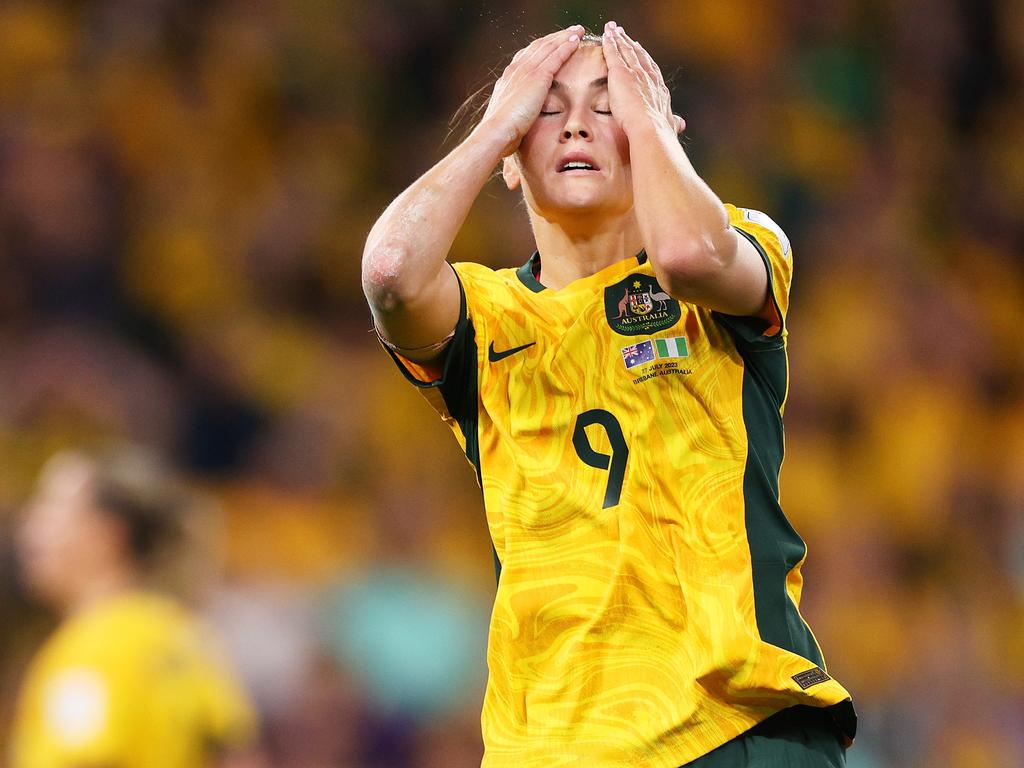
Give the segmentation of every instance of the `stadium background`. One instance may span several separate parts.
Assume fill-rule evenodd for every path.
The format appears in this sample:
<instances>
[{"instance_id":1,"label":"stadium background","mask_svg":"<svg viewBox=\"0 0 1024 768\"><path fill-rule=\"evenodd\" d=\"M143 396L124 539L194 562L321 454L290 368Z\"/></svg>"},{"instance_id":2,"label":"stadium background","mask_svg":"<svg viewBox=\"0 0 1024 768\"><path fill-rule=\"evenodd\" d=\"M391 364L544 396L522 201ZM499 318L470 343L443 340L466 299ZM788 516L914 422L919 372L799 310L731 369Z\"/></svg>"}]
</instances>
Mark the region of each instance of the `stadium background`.
<instances>
[{"instance_id":1,"label":"stadium background","mask_svg":"<svg viewBox=\"0 0 1024 768\"><path fill-rule=\"evenodd\" d=\"M18 511L43 460L56 449L125 437L158 448L222 501L221 571L207 564L207 613L223 633L264 714L269 766L473 766L479 759L478 713L488 602L493 589L491 556L473 476L447 431L374 346L359 283L361 241L384 204L444 152L448 116L529 36L580 20L595 30L610 16L640 39L673 78L674 104L689 122L687 147L698 169L725 200L769 211L791 235L798 262L790 319L792 377L782 503L810 545L804 608L834 672L858 698L862 732L849 763L857 768L998 767L1024 764L1024 276L1024 4L1018 0L694 0L491 4L437 0L361 2L302 0L132 0L37 2L0 3L0 640L0 745L24 662L54 624L18 590L10 542ZM514 266L532 251L524 212L496 183L486 189L454 249L455 258Z\"/></svg>"}]
</instances>

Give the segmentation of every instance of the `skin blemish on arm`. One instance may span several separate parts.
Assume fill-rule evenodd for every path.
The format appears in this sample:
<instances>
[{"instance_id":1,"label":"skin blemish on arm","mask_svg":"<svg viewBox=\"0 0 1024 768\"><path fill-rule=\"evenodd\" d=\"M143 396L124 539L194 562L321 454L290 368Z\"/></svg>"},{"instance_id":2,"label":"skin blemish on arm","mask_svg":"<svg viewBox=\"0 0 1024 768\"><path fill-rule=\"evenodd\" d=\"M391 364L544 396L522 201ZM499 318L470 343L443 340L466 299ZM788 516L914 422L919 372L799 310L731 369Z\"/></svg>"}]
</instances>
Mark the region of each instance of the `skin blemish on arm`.
<instances>
[{"instance_id":1,"label":"skin blemish on arm","mask_svg":"<svg viewBox=\"0 0 1024 768\"><path fill-rule=\"evenodd\" d=\"M382 286L399 278L401 264L403 260L402 247L384 244L374 248L371 255L364 262L363 268L364 284L371 286Z\"/></svg>"}]
</instances>

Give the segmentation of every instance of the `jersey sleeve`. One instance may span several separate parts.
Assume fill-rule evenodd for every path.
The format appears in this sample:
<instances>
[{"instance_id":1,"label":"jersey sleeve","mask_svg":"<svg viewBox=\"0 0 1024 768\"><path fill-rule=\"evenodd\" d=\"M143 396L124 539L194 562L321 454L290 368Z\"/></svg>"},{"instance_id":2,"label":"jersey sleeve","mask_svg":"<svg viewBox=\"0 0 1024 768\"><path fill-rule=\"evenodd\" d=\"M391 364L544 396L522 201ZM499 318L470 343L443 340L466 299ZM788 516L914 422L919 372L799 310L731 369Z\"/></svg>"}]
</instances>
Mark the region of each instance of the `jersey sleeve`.
<instances>
[{"instance_id":1,"label":"jersey sleeve","mask_svg":"<svg viewBox=\"0 0 1024 768\"><path fill-rule=\"evenodd\" d=\"M459 264L452 266L459 284L460 294L459 320L439 368L432 369L404 358L399 352L383 346L407 380L418 388L431 405L454 431L468 457L472 462L476 445L478 351L477 346L477 327L480 322L479 298L471 268L475 265Z\"/></svg>"},{"instance_id":2,"label":"jersey sleeve","mask_svg":"<svg viewBox=\"0 0 1024 768\"><path fill-rule=\"evenodd\" d=\"M759 211L727 205L730 223L737 234L750 242L763 260L768 278L768 295L766 303L761 312L754 316L742 317L716 313L716 317L736 336L738 341L755 346L778 346L783 343L787 332L786 325L793 266L791 245L784 231L766 214Z\"/></svg>"},{"instance_id":3,"label":"jersey sleeve","mask_svg":"<svg viewBox=\"0 0 1024 768\"><path fill-rule=\"evenodd\" d=\"M217 753L243 749L254 743L258 728L258 718L244 687L236 675L226 653L220 646L219 641L208 632L204 632L201 637L203 643L197 654L199 661L195 679L196 697L202 704L205 717L205 728L207 746Z\"/></svg>"}]
</instances>

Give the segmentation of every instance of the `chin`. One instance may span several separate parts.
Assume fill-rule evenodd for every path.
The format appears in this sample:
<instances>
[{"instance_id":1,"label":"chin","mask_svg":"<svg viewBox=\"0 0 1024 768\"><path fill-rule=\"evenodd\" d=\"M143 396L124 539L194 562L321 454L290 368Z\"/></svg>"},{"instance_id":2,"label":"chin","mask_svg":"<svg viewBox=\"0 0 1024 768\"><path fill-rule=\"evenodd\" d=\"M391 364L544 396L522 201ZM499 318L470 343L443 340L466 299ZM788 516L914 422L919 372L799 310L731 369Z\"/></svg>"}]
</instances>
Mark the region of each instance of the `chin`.
<instances>
[{"instance_id":1,"label":"chin","mask_svg":"<svg viewBox=\"0 0 1024 768\"><path fill-rule=\"evenodd\" d=\"M590 201L581 201L574 204L565 203L550 209L545 217L552 221L571 219L591 219L595 217L601 217L610 219L620 215L621 207L607 204L597 203Z\"/></svg>"},{"instance_id":2,"label":"chin","mask_svg":"<svg viewBox=\"0 0 1024 768\"><path fill-rule=\"evenodd\" d=\"M565 194L551 197L538 205L540 212L545 215L549 214L556 215L564 213L582 213L591 214L606 211L611 213L620 208L616 201L610 200L603 196L587 192L579 194Z\"/></svg>"},{"instance_id":3,"label":"chin","mask_svg":"<svg viewBox=\"0 0 1024 768\"><path fill-rule=\"evenodd\" d=\"M52 602L61 591L59 587L60 581L56 574L42 562L28 560L21 562L17 578L18 583L26 594L35 600L46 603Z\"/></svg>"},{"instance_id":4,"label":"chin","mask_svg":"<svg viewBox=\"0 0 1024 768\"><path fill-rule=\"evenodd\" d=\"M34 601L44 604L51 604L55 602L59 590L46 579L42 577L34 575L22 575L19 580L20 585L22 590L25 595Z\"/></svg>"}]
</instances>

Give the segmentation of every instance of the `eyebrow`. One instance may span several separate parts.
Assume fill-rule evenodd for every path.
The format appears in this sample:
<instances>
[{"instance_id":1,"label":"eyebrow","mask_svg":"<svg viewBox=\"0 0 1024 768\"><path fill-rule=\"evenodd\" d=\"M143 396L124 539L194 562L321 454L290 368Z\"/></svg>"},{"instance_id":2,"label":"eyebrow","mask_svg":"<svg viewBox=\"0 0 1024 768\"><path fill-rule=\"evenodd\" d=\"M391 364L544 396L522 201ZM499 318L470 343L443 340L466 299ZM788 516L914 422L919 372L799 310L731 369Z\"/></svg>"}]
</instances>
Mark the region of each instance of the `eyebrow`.
<instances>
[{"instance_id":1,"label":"eyebrow","mask_svg":"<svg viewBox=\"0 0 1024 768\"><path fill-rule=\"evenodd\" d=\"M608 77L604 76L591 81L588 86L590 88L606 87L608 82ZM552 91L557 91L562 90L565 88L564 84L556 80L554 80L549 90Z\"/></svg>"}]
</instances>

